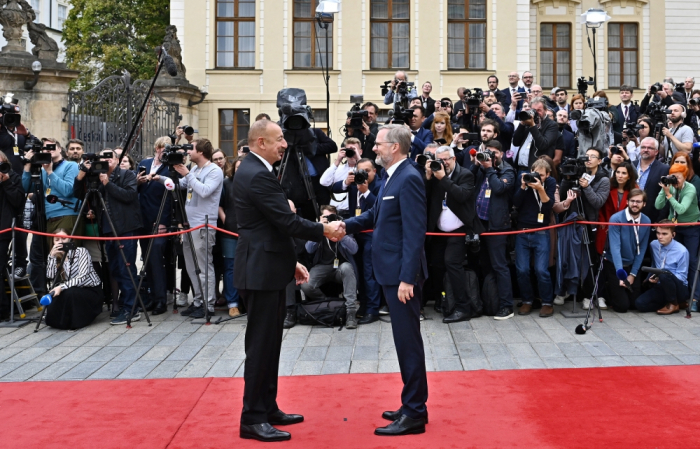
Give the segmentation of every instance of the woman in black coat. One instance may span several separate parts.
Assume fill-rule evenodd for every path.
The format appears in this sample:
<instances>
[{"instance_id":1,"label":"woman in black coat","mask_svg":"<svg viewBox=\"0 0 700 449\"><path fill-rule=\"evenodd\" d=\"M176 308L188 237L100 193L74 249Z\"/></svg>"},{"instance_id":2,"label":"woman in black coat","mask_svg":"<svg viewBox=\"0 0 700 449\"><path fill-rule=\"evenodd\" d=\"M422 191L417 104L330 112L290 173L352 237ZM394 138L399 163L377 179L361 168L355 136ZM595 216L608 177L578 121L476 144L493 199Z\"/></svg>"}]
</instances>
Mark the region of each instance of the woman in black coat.
<instances>
[{"instance_id":1,"label":"woman in black coat","mask_svg":"<svg viewBox=\"0 0 700 449\"><path fill-rule=\"evenodd\" d=\"M0 152L0 231L7 231L0 234L0 276L0 321L8 319L10 312L10 296L6 294L5 277L5 272L8 262L8 250L12 237L12 233L8 230L12 228L13 219L17 217L22 212L25 200L25 195L21 183L21 177L13 171L4 152Z\"/></svg>"}]
</instances>

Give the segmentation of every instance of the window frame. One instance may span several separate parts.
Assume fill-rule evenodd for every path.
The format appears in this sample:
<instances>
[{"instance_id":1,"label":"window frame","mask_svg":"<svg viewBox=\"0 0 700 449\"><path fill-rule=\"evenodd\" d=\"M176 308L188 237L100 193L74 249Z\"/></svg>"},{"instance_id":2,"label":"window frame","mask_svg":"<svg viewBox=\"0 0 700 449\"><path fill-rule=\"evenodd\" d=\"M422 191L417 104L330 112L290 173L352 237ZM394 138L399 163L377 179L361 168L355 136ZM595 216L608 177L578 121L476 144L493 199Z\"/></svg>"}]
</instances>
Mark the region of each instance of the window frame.
<instances>
[{"instance_id":1,"label":"window frame","mask_svg":"<svg viewBox=\"0 0 700 449\"><path fill-rule=\"evenodd\" d=\"M557 87L568 89L572 89L573 63L572 37L573 25L569 22L541 22L539 26L538 41L539 39L538 52L539 69L540 73L539 77L542 81L542 51L551 51L553 55L553 59L552 64L553 68L552 75L552 80L555 86L547 86L541 84L543 91ZM558 76L557 71L557 51L568 51L569 55L569 68L568 85L558 85L557 80ZM541 37L542 35L542 25L553 25L552 34L554 47L542 47ZM563 25L568 26L569 30L568 37L568 47L559 47L557 39L557 25Z\"/></svg>"},{"instance_id":2,"label":"window frame","mask_svg":"<svg viewBox=\"0 0 700 449\"><path fill-rule=\"evenodd\" d=\"M639 86L639 76L640 72L639 57L640 37L639 33L640 27L638 22L608 22L607 39L607 64L606 68L607 72L607 78L608 88L618 88L622 85L629 84L625 82L624 57L624 51L634 51L636 55L636 79L635 83L631 84L631 87L638 88ZM615 48L610 48L610 27L614 25L619 27L619 36L620 44L624 46L624 25L633 25L637 28L636 37L636 43L633 49L622 46ZM610 65L609 54L614 51L620 55L619 64L619 74L620 84L615 86L610 83Z\"/></svg>"},{"instance_id":3,"label":"window frame","mask_svg":"<svg viewBox=\"0 0 700 449\"><path fill-rule=\"evenodd\" d=\"M449 19L449 2L448 0L447 25L447 36L448 42L446 54L447 56L447 70L454 71L482 71L487 70L488 64L488 26L487 19L489 11L488 9L489 5L487 0L484 4L485 9L485 17L482 19L473 19L469 17L462 19ZM449 67L449 58L450 54L449 49L449 41L450 37L449 32L449 25L452 23L459 23L464 24L464 54L465 68L453 68ZM478 24L480 23L484 25L484 67L475 68L469 67L470 45L470 40L469 33L470 29L469 24ZM469 9L471 0L461 0L464 2L465 12L465 16L468 16Z\"/></svg>"},{"instance_id":4,"label":"window frame","mask_svg":"<svg viewBox=\"0 0 700 449\"><path fill-rule=\"evenodd\" d=\"M393 8L393 0L386 0L387 4L388 18L384 19L372 19L372 4L374 0L370 0L369 11L369 29L370 47L369 58L370 70L381 71L406 70L410 70L411 66L411 1L408 0L408 19L395 19L391 17ZM392 23L408 23L408 47L407 51L408 57L408 65L404 67L394 67L392 57L392 46L393 36ZM387 23L387 67L372 67L372 25L376 23Z\"/></svg>"},{"instance_id":5,"label":"window frame","mask_svg":"<svg viewBox=\"0 0 700 449\"><path fill-rule=\"evenodd\" d=\"M214 65L216 69L233 70L254 70L257 63L257 51L254 51L253 66L238 67L238 55L239 23L244 22L252 22L255 30L255 25L257 17L257 1L253 1L254 9L254 13L253 17L238 17L240 0L234 0L226 1L216 0L215 5L215 51L214 55L215 63ZM219 38L218 29L219 22L233 22L234 26L233 37L233 66L221 66L218 64L219 60L218 42ZM219 3L233 3L234 7L234 17L218 17ZM257 31L253 37L257 42Z\"/></svg>"},{"instance_id":6,"label":"window frame","mask_svg":"<svg viewBox=\"0 0 700 449\"><path fill-rule=\"evenodd\" d=\"M222 149L227 157L233 156L233 157L237 156L236 147L237 143L244 137L239 136L238 131L239 123L238 124L239 114L245 116L246 112L250 118L250 109L242 108L220 108L218 111L218 148ZM222 133L224 126L233 126L233 140L222 140ZM223 121L223 115L225 111L233 111L233 120L231 125L226 125ZM223 143L232 142L232 153L230 156L225 149ZM248 120L248 133L250 129L250 120ZM247 132L245 138L247 138Z\"/></svg>"},{"instance_id":7,"label":"window frame","mask_svg":"<svg viewBox=\"0 0 700 449\"><path fill-rule=\"evenodd\" d=\"M320 31L325 29L318 26L318 23L314 15L310 17L295 17L294 12L298 0L293 0L292 5L292 70L334 70L334 59L335 55L334 48L334 23L326 24L330 27L327 31L329 35L329 42L327 67L322 64L316 65L316 57L318 50L316 43L318 41L320 46L321 40L325 40L325 30L322 36ZM296 67L295 62L296 51L295 26L296 22L310 22L312 26L310 39L311 43L310 56L311 54L311 65L308 67ZM312 13L318 5L319 0L310 0L312 5ZM323 60L326 56L325 51L320 56Z\"/></svg>"}]
</instances>

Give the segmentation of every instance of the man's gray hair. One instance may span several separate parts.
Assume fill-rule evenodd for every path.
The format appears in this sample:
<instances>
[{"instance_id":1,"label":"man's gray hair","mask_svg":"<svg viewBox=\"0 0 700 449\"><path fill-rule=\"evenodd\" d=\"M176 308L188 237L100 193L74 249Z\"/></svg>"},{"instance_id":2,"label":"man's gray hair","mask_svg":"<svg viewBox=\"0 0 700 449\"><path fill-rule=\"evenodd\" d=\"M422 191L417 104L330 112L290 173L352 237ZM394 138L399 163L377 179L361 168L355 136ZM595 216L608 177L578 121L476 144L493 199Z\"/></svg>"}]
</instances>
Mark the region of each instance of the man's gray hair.
<instances>
[{"instance_id":1,"label":"man's gray hair","mask_svg":"<svg viewBox=\"0 0 700 449\"><path fill-rule=\"evenodd\" d=\"M406 72L402 70L398 70L395 74L395 76L399 74L399 73L403 74L405 80L408 81L408 76Z\"/></svg>"},{"instance_id":2,"label":"man's gray hair","mask_svg":"<svg viewBox=\"0 0 700 449\"><path fill-rule=\"evenodd\" d=\"M410 150L411 144L411 132L403 125L389 124L391 125L385 125L380 128L380 130L386 129L388 131L386 135L387 142L390 142L399 144L400 152L405 155L408 155Z\"/></svg>"},{"instance_id":3,"label":"man's gray hair","mask_svg":"<svg viewBox=\"0 0 700 449\"><path fill-rule=\"evenodd\" d=\"M547 110L547 104L543 97L534 97L530 102L530 107L537 103L542 104Z\"/></svg>"},{"instance_id":4,"label":"man's gray hair","mask_svg":"<svg viewBox=\"0 0 700 449\"><path fill-rule=\"evenodd\" d=\"M450 157L454 157L455 156L453 148L450 146L440 146L436 151L436 155L439 154L441 154L447 152L449 153Z\"/></svg>"},{"instance_id":5,"label":"man's gray hair","mask_svg":"<svg viewBox=\"0 0 700 449\"><path fill-rule=\"evenodd\" d=\"M652 137L645 137L640 144L640 147L645 141L649 141L654 143L653 144L656 151L657 150L659 149L659 145L658 140Z\"/></svg>"}]
</instances>

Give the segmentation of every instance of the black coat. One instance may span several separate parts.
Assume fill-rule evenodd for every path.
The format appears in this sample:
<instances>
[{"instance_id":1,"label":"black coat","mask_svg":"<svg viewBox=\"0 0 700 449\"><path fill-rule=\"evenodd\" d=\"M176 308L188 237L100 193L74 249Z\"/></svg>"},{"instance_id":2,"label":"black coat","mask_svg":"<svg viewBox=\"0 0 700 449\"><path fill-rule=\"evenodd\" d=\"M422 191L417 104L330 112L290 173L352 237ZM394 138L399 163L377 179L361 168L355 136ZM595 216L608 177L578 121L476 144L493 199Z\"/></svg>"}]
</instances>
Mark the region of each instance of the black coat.
<instances>
[{"instance_id":1,"label":"black coat","mask_svg":"<svg viewBox=\"0 0 700 449\"><path fill-rule=\"evenodd\" d=\"M439 232L438 225L439 217L442 211L442 201L446 198L447 206L465 225L467 232L481 234L484 230L483 226L476 213L476 198L478 193L476 189L474 176L471 171L456 164L451 176L444 176L440 181L433 176L427 184L428 212L428 232Z\"/></svg>"},{"instance_id":2,"label":"black coat","mask_svg":"<svg viewBox=\"0 0 700 449\"><path fill-rule=\"evenodd\" d=\"M13 149L15 145L15 139L4 126L0 126L0 149L4 152L7 157L9 162L12 166L13 171L21 177L24 167L24 165L21 160L20 156L15 156ZM17 134L17 145L21 152L24 148L26 143L26 137L23 135Z\"/></svg>"},{"instance_id":3,"label":"black coat","mask_svg":"<svg viewBox=\"0 0 700 449\"><path fill-rule=\"evenodd\" d=\"M285 194L276 177L267 168L257 155L251 154L243 160L233 179L233 191L239 236L234 265L234 286L240 290L260 290L275 291L284 289L293 278L297 259L293 237L306 240L319 241L323 238L323 225L305 220L292 212Z\"/></svg>"},{"instance_id":4,"label":"black coat","mask_svg":"<svg viewBox=\"0 0 700 449\"><path fill-rule=\"evenodd\" d=\"M417 97L421 99L421 105L426 109L426 113L425 115L426 117L432 115L435 111L435 104L436 100L430 97L426 100L421 96ZM427 108L426 106L427 103Z\"/></svg>"},{"instance_id":5,"label":"black coat","mask_svg":"<svg viewBox=\"0 0 700 449\"><path fill-rule=\"evenodd\" d=\"M220 205L223 209L225 214L225 221L222 227L227 231L237 233L238 229L235 211L235 204L233 190L233 178L225 178L223 182L223 191L220 200ZM236 237L226 234L226 238L234 238Z\"/></svg>"},{"instance_id":6,"label":"black coat","mask_svg":"<svg viewBox=\"0 0 700 449\"><path fill-rule=\"evenodd\" d=\"M25 200L25 194L22 187L21 178L17 173L9 172L10 179L0 183L0 230L10 229L12 226L12 220L22 212ZM12 232L0 233L0 240L8 240L12 238ZM19 218L15 223L17 227L22 227Z\"/></svg>"},{"instance_id":7,"label":"black coat","mask_svg":"<svg viewBox=\"0 0 700 449\"><path fill-rule=\"evenodd\" d=\"M559 137L559 130L556 122L545 117L541 122L539 129L536 125L531 127L524 126L522 122L514 132L512 144L519 147L524 143L529 133L531 133L533 138L532 146L529 153L528 168L539 156L546 155L553 159L557 140ZM512 160L517 161L518 159L515 154Z\"/></svg>"},{"instance_id":8,"label":"black coat","mask_svg":"<svg viewBox=\"0 0 700 449\"><path fill-rule=\"evenodd\" d=\"M622 133L625 124L624 111L624 107L621 103L620 105L610 107L610 111L613 116L613 130L618 133ZM639 107L631 103L629 108L628 115L628 122L636 123L639 116Z\"/></svg>"},{"instance_id":9,"label":"black coat","mask_svg":"<svg viewBox=\"0 0 700 449\"><path fill-rule=\"evenodd\" d=\"M317 173L317 177L321 177L322 173L331 165L327 156L338 151L337 144L331 139L319 128L313 128L313 131L316 137L316 140L314 144L315 148L315 155L309 158Z\"/></svg>"},{"instance_id":10,"label":"black coat","mask_svg":"<svg viewBox=\"0 0 700 449\"><path fill-rule=\"evenodd\" d=\"M138 199L136 176L132 170L124 170L117 166L110 176L110 181L105 185L98 183L98 189L102 194L115 229L114 230L118 236L137 231L142 228L141 212ZM73 195L81 201L85 199L87 176L81 180L75 179L73 186ZM99 224L103 224L102 217L104 212L97 198L92 198L93 203L91 207L96 214Z\"/></svg>"}]
</instances>

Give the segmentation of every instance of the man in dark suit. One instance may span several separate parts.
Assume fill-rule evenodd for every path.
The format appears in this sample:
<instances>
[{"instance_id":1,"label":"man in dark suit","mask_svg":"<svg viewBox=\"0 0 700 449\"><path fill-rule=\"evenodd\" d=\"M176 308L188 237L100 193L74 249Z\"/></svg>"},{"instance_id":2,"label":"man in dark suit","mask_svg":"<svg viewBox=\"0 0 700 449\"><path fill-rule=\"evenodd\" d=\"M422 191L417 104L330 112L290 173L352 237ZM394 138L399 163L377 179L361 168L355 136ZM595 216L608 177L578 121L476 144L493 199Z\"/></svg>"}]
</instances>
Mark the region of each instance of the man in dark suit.
<instances>
[{"instance_id":1,"label":"man in dark suit","mask_svg":"<svg viewBox=\"0 0 700 449\"><path fill-rule=\"evenodd\" d=\"M508 75L509 87L505 88L501 91L503 94L503 105L505 108L509 108L512 101L512 98L515 93L523 93L523 94L517 104L516 110L521 110L522 108L523 102L527 92L525 88L518 85L520 78L518 72L512 72Z\"/></svg>"},{"instance_id":2,"label":"man in dark suit","mask_svg":"<svg viewBox=\"0 0 700 449\"><path fill-rule=\"evenodd\" d=\"M329 155L338 152L337 144L331 139L320 128L313 128L316 139L314 144L315 148L315 155L308 158L314 170L310 170L311 180L313 186L316 194L317 204L330 204L330 195L327 188L320 185L320 178L326 169L330 166Z\"/></svg>"},{"instance_id":3,"label":"man in dark suit","mask_svg":"<svg viewBox=\"0 0 700 449\"><path fill-rule=\"evenodd\" d=\"M384 412L382 417L393 422L389 426L377 428L374 434L390 436L423 433L427 419L426 403L428 395L424 348L420 330L420 302L414 295L427 275L427 267L424 251L427 215L424 181L419 171L414 169L407 160L411 144L411 134L404 126L391 125L380 128L374 149L386 170L386 181L380 190L374 207L357 217L351 218L343 223L348 233L354 233L373 228L373 266L382 268L375 270L376 277L383 290L390 311L393 335L403 382L402 407L396 411Z\"/></svg>"},{"instance_id":4,"label":"man in dark suit","mask_svg":"<svg viewBox=\"0 0 700 449\"><path fill-rule=\"evenodd\" d=\"M570 130L567 110L561 109L556 112L556 120L560 135L555 151L555 156L553 160L555 164L555 167L559 165L564 158L577 158L577 151L574 133Z\"/></svg>"},{"instance_id":5,"label":"man in dark suit","mask_svg":"<svg viewBox=\"0 0 700 449\"><path fill-rule=\"evenodd\" d=\"M338 223L324 224L305 220L292 212L284 192L272 170L272 165L281 159L287 146L282 129L276 124L267 120L253 122L248 135L250 154L243 160L234 178L235 206L239 235L234 268L234 285L245 303L248 315L245 343L246 358L244 378L245 382L240 431L241 438L269 441L289 440L291 435L272 426L293 424L303 421L303 415L287 415L279 409L276 401L278 380L278 369L285 314L286 285L295 277L298 284L308 281L308 270L296 262L293 237L319 242L324 236L337 240L344 234Z\"/></svg>"},{"instance_id":6,"label":"man in dark suit","mask_svg":"<svg viewBox=\"0 0 700 449\"><path fill-rule=\"evenodd\" d=\"M531 107L537 116L520 122L519 126L514 130L512 145L520 148L514 153L513 159L518 176L522 172L530 172L530 168L534 162L539 156L546 155L553 159L555 155L555 149L559 133L557 124L546 116L545 111L545 100L539 97L532 100Z\"/></svg>"},{"instance_id":7,"label":"man in dark suit","mask_svg":"<svg viewBox=\"0 0 700 449\"><path fill-rule=\"evenodd\" d=\"M419 98L422 104L422 105L426 112L426 116L431 116L435 111L435 100L429 96L432 91L432 84L427 80L422 87L422 93Z\"/></svg>"},{"instance_id":8,"label":"man in dark suit","mask_svg":"<svg viewBox=\"0 0 700 449\"><path fill-rule=\"evenodd\" d=\"M452 147L443 146L436 150L436 159L442 162L440 170L432 170L429 164L426 168L428 207L428 232L480 234L484 229L476 214L476 195L474 183L474 176L469 170L458 165ZM472 314L465 290L466 277L463 266L466 252L466 242L464 236L430 236L428 242L429 264L433 298L437 298L444 289L443 280L446 272L455 293L455 308L450 315L443 319L443 323L452 323L469 320Z\"/></svg>"},{"instance_id":9,"label":"man in dark suit","mask_svg":"<svg viewBox=\"0 0 700 449\"><path fill-rule=\"evenodd\" d=\"M411 141L410 156L411 160L415 160L416 156L424 153L426 145L433 142L434 138L432 132L422 127L422 124L426 116L426 110L421 106L414 106L410 108L414 111L414 116L409 125L412 134Z\"/></svg>"},{"instance_id":10,"label":"man in dark suit","mask_svg":"<svg viewBox=\"0 0 700 449\"><path fill-rule=\"evenodd\" d=\"M632 103L633 93L633 87L626 85L622 85L619 89L619 94L621 102L618 106L611 106L610 111L613 115L613 132L622 133L626 123L636 123L639 116L639 108Z\"/></svg>"},{"instance_id":11,"label":"man in dark suit","mask_svg":"<svg viewBox=\"0 0 700 449\"><path fill-rule=\"evenodd\" d=\"M658 141L652 137L648 137L643 139L640 145L640 152L639 159L635 165L639 177L638 182L639 187L646 192L648 198L656 198L661 188L659 184L661 176L667 176L669 171L669 166L656 159L658 155ZM653 224L665 216L667 210L661 211L656 209L653 201L648 201L641 212L648 217Z\"/></svg>"},{"instance_id":12,"label":"man in dark suit","mask_svg":"<svg viewBox=\"0 0 700 449\"><path fill-rule=\"evenodd\" d=\"M496 75L492 75L487 78L488 90L483 92L485 93L489 92L494 95L497 102L504 104L505 99L505 95L502 91L498 89L499 80Z\"/></svg>"}]
</instances>

